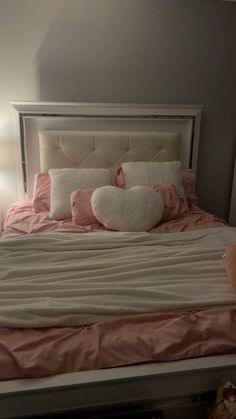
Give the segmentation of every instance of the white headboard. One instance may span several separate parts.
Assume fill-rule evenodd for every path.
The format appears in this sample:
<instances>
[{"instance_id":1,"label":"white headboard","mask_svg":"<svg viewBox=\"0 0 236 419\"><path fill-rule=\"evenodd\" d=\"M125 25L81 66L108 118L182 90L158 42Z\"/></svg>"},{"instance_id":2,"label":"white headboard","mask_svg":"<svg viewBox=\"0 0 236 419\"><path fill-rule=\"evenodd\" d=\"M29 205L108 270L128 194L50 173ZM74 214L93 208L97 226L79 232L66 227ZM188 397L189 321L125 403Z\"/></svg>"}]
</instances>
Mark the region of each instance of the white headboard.
<instances>
[{"instance_id":1,"label":"white headboard","mask_svg":"<svg viewBox=\"0 0 236 419\"><path fill-rule=\"evenodd\" d=\"M35 173L48 170L53 167L116 167L125 161L152 161L181 160L183 169L192 168L197 171L198 152L201 112L201 106L179 105L144 105L122 104L100 104L12 102L13 106L18 112L20 125L23 177L24 186L30 197L32 194L34 177Z\"/></svg>"}]
</instances>

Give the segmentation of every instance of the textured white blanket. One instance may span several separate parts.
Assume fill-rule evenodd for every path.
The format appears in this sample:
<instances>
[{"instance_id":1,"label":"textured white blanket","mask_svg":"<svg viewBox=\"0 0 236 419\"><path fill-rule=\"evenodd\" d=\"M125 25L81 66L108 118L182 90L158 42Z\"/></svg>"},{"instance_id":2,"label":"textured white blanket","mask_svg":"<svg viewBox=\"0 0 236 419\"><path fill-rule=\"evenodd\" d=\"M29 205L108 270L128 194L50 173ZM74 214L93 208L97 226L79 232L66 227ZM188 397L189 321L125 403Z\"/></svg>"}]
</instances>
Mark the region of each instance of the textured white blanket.
<instances>
[{"instance_id":1,"label":"textured white blanket","mask_svg":"<svg viewBox=\"0 0 236 419\"><path fill-rule=\"evenodd\" d=\"M236 229L226 227L189 232L160 234L136 233L117 233L107 232L83 234L57 233L43 233L0 241L0 326L13 327L38 327L72 325L82 325L140 313L156 312L166 310L186 309L228 305L236 305L236 295L231 291L221 259L225 246L236 239Z\"/></svg>"}]
</instances>

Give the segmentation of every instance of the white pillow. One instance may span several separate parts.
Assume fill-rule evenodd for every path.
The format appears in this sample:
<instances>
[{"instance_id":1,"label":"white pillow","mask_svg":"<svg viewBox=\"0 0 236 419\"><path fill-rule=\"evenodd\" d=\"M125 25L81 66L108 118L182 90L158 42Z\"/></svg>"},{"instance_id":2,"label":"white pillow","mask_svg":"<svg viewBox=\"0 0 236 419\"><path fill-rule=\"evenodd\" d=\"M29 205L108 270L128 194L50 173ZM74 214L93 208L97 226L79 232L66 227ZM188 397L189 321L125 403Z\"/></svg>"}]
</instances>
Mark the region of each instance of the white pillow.
<instances>
[{"instance_id":1,"label":"white pillow","mask_svg":"<svg viewBox=\"0 0 236 419\"><path fill-rule=\"evenodd\" d=\"M182 170L180 161L172 161L168 162L128 162L121 165L125 183L125 188L131 188L136 185L147 186L152 187L158 184L168 183L172 184L176 186L176 191L180 196L185 197L185 193L182 184Z\"/></svg>"},{"instance_id":2,"label":"white pillow","mask_svg":"<svg viewBox=\"0 0 236 419\"><path fill-rule=\"evenodd\" d=\"M161 195L150 188L149 187L137 186L128 190L112 186L105 186L95 190L91 198L91 204L94 215L98 220L102 224L107 228L113 230L136 232L148 231L156 225L157 225L161 218L164 211L164 204Z\"/></svg>"},{"instance_id":3,"label":"white pillow","mask_svg":"<svg viewBox=\"0 0 236 419\"><path fill-rule=\"evenodd\" d=\"M51 182L50 207L50 219L63 219L71 217L71 209L70 196L73 191L77 189L81 189L96 188L102 186L111 184L111 180L110 173L108 169L76 169L67 168L63 169L50 169L49 174Z\"/></svg>"}]
</instances>

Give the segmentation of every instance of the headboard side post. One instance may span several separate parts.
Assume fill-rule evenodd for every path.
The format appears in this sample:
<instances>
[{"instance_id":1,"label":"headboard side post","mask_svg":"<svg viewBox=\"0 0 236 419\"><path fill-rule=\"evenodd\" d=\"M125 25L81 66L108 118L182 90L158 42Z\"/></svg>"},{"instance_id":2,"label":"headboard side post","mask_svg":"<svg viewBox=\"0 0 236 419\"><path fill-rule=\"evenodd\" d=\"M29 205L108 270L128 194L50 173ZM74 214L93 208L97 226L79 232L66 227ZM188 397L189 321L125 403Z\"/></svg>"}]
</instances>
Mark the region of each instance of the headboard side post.
<instances>
[{"instance_id":1,"label":"headboard side post","mask_svg":"<svg viewBox=\"0 0 236 419\"><path fill-rule=\"evenodd\" d=\"M199 148L200 136L201 116L201 110L199 110L196 114L194 118L193 136L192 139L192 160L191 167L196 173L197 171L198 164Z\"/></svg>"}]
</instances>

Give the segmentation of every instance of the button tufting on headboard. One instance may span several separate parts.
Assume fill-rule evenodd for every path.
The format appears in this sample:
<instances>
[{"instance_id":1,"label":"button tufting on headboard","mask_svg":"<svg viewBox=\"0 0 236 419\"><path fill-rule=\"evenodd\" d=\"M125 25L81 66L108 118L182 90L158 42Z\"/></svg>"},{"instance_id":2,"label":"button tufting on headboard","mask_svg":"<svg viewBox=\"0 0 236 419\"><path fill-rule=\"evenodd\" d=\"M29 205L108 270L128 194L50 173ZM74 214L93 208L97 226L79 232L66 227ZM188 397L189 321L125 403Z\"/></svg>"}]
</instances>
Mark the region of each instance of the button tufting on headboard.
<instances>
[{"instance_id":1,"label":"button tufting on headboard","mask_svg":"<svg viewBox=\"0 0 236 419\"><path fill-rule=\"evenodd\" d=\"M178 133L172 132L100 132L62 131L41 131L39 135L40 161L40 169L43 173L51 168L74 167L82 167L86 168L93 167L119 167L123 161L159 161L178 160L179 156L179 148Z\"/></svg>"}]
</instances>

